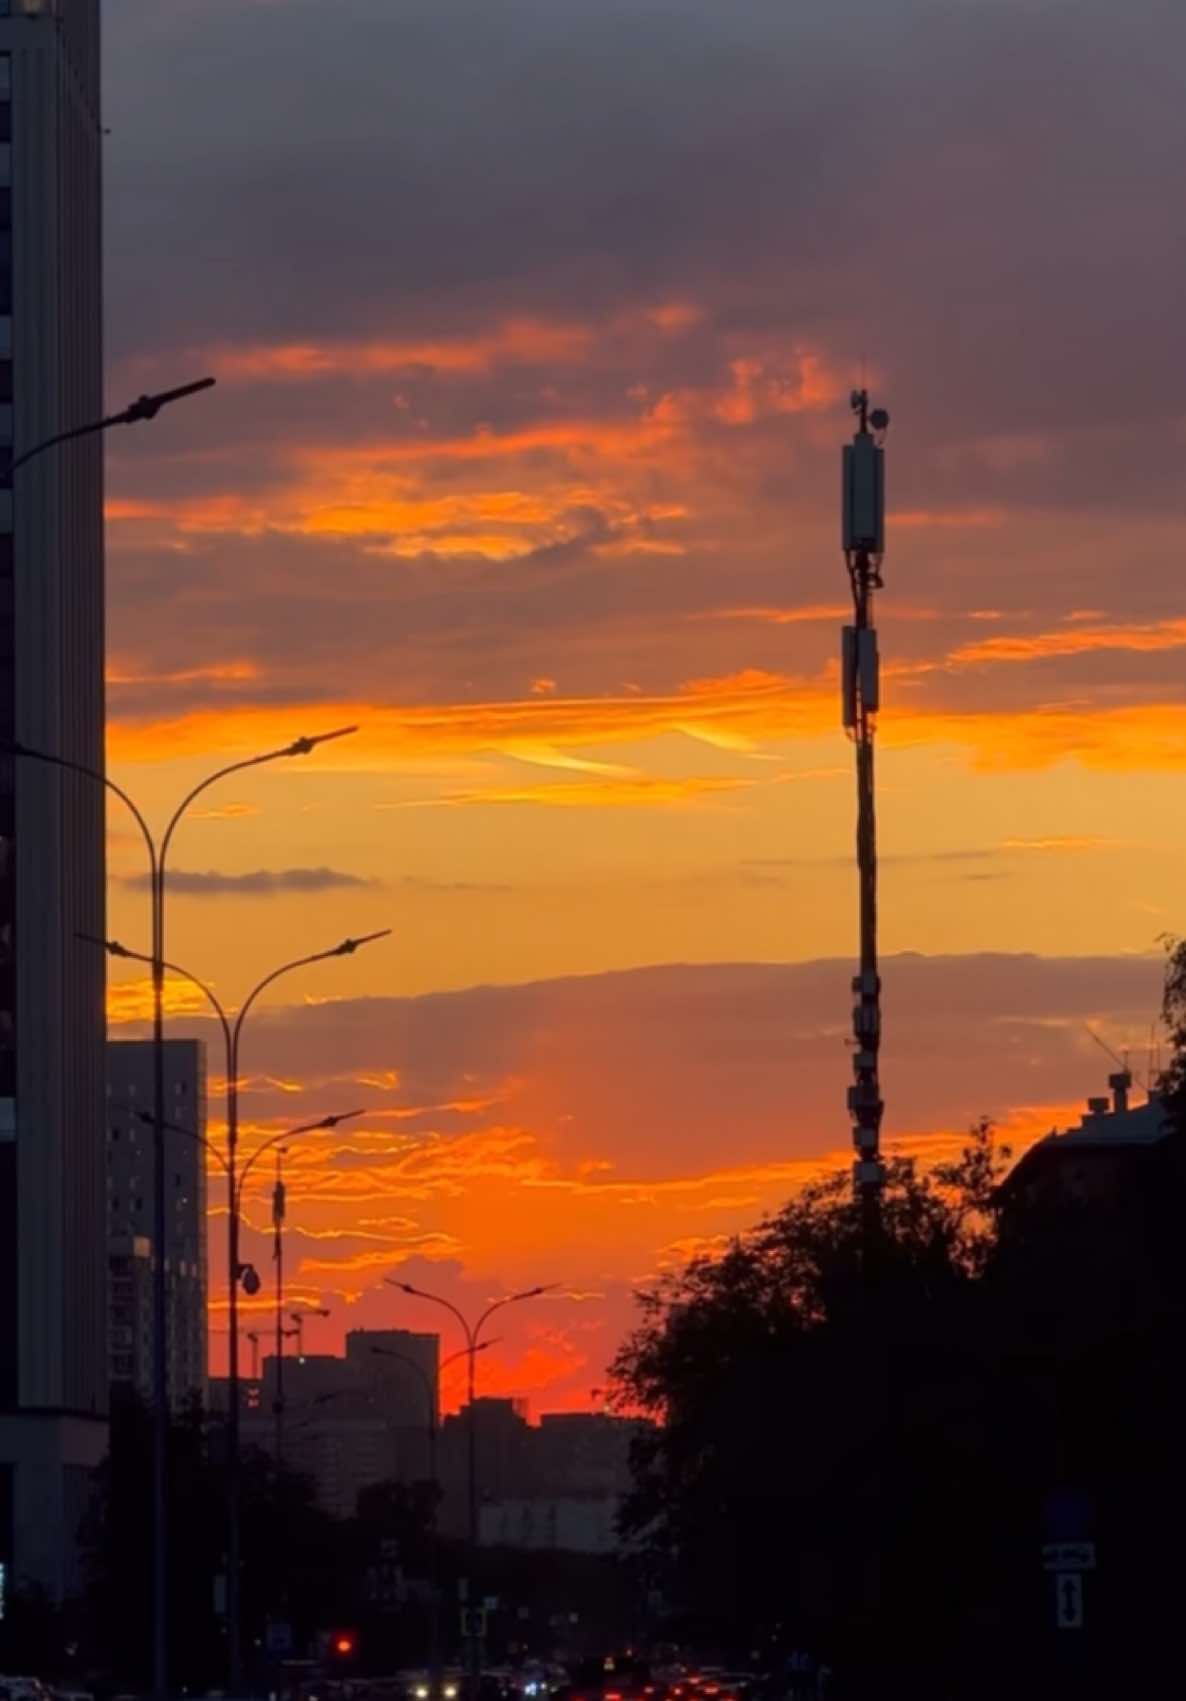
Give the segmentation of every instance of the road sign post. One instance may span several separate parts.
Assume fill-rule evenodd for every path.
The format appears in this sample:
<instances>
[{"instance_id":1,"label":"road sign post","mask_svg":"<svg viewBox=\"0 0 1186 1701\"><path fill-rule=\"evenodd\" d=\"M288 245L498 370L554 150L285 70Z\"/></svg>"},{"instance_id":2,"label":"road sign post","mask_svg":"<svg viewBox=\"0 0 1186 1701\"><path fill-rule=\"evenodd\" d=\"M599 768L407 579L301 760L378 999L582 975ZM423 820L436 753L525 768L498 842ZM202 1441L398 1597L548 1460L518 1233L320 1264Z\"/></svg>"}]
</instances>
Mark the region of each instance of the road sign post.
<instances>
[{"instance_id":1,"label":"road sign post","mask_svg":"<svg viewBox=\"0 0 1186 1701\"><path fill-rule=\"evenodd\" d=\"M1082 1630L1084 1626L1083 1576L1081 1571L1065 1571L1054 1574L1055 1596L1055 1620L1058 1630Z\"/></svg>"}]
</instances>

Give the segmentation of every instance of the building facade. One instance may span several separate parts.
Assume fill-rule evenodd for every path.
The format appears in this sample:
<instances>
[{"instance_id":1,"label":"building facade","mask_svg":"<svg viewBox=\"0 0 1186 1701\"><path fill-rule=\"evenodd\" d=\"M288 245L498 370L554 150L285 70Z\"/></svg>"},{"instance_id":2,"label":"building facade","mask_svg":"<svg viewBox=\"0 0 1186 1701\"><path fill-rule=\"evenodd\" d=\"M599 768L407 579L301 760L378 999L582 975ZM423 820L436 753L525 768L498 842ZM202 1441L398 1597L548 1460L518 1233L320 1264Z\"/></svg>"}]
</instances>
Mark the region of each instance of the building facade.
<instances>
[{"instance_id":1,"label":"building facade","mask_svg":"<svg viewBox=\"0 0 1186 1701\"><path fill-rule=\"evenodd\" d=\"M146 1236L112 1237L109 1243L109 1376L112 1402L132 1393L147 1400L146 1390L151 1391L154 1359L153 1320L152 1243Z\"/></svg>"},{"instance_id":2,"label":"building facade","mask_svg":"<svg viewBox=\"0 0 1186 1701\"><path fill-rule=\"evenodd\" d=\"M437 1334L394 1330L353 1330L346 1335L346 1360L363 1378L391 1423L413 1429L436 1425L439 1420L439 1397L438 1374L440 1340Z\"/></svg>"},{"instance_id":3,"label":"building facade","mask_svg":"<svg viewBox=\"0 0 1186 1701\"><path fill-rule=\"evenodd\" d=\"M77 1587L76 1533L89 1497L91 1472L105 1451L107 1398L106 1239L103 1194L104 967L101 953L78 936L104 932L104 811L101 787L48 766L0 753L0 1562L15 1586L27 1578L59 1599ZM52 435L102 415L98 0L0 0L0 752L14 739L97 769L103 764L103 561L101 448L93 437L49 451L12 476L12 458Z\"/></svg>"},{"instance_id":4,"label":"building facade","mask_svg":"<svg viewBox=\"0 0 1186 1701\"><path fill-rule=\"evenodd\" d=\"M164 1041L165 1119L172 1127L166 1134L166 1199L168 1211L166 1262L169 1358L167 1381L170 1405L176 1411L196 1401L205 1406L207 1378L207 1263L205 1139L207 1102L205 1045L197 1040L179 1039ZM148 1404L153 1396L153 1341L138 1338L143 1319L132 1315L132 1297L125 1292L128 1279L144 1271L127 1248L139 1246L155 1263L153 1198L154 1144L152 1127L143 1120L154 1105L154 1045L147 1041L110 1041L107 1050L107 1227L112 1273L109 1307L110 1376L113 1390L134 1391ZM133 1263L117 1275L115 1262L130 1257Z\"/></svg>"}]
</instances>

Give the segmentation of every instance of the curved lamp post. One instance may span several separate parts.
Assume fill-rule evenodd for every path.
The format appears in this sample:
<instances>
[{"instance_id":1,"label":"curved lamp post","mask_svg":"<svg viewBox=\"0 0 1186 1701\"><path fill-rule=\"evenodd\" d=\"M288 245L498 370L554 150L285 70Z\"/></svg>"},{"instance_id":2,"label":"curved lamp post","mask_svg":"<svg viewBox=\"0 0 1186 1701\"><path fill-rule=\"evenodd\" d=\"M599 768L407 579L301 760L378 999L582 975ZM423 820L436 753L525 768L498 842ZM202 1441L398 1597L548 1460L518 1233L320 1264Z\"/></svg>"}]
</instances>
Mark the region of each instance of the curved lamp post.
<instances>
[{"instance_id":1,"label":"curved lamp post","mask_svg":"<svg viewBox=\"0 0 1186 1701\"><path fill-rule=\"evenodd\" d=\"M242 1692L242 1656L240 1626L240 1533L239 1502L240 1448L240 1392L238 1318L238 1294L241 1283L249 1294L258 1287L259 1278L253 1267L240 1261L240 1216L243 1185L259 1158L288 1139L303 1133L333 1127L358 1111L324 1119L272 1137L255 1150L238 1172L240 1048L245 1020L261 994L278 980L300 968L334 958L353 955L361 946L390 935L388 928L359 937L347 937L336 946L289 961L267 974L253 987L233 1017L207 983L179 965L131 950L116 940L93 940L114 957L151 964L163 992L164 973L171 972L200 990L213 1009L223 1032L226 1064L227 1131L225 1156L204 1137L198 1137L217 1157L227 1176L229 1216L228 1230L229 1338L228 1379L228 1532L227 1599L228 1659L231 1694L238 1695ZM167 1124L154 1113L161 1140ZM168 832L162 844L162 868L169 837Z\"/></svg>"},{"instance_id":2,"label":"curved lamp post","mask_svg":"<svg viewBox=\"0 0 1186 1701\"><path fill-rule=\"evenodd\" d=\"M475 1399L476 1373L475 1361L477 1353L493 1343L481 1340L482 1329L494 1314L507 1305L539 1297L551 1290L552 1285L540 1285L505 1296L489 1305L472 1324L451 1300L387 1276L385 1282L410 1296L426 1300L445 1308L460 1325L466 1344L460 1356L468 1357L468 1415L467 1438L468 1514L468 1546L472 1581L476 1584L477 1555L480 1542L477 1466ZM481 1678L480 1642L474 1626L476 1615L471 1611L467 1616L468 1675L471 1701L477 1701Z\"/></svg>"},{"instance_id":3,"label":"curved lamp post","mask_svg":"<svg viewBox=\"0 0 1186 1701\"><path fill-rule=\"evenodd\" d=\"M154 1288L155 1369L153 1571L153 1692L158 1701L165 1701L168 1688L168 1647L165 1465L167 1430L162 1366L164 1358L161 1333L163 1317L163 1279ZM54 447L119 426L151 421L167 406L213 387L216 380L211 376L166 391L141 396L120 412L55 433L9 459L4 475L10 484L18 470ZM155 1225L158 1237L163 1228L163 1170L157 1147L157 1182L154 1203L161 1210ZM62 767L70 768L102 783L107 783L103 774L76 763L45 757ZM10 744L9 753L38 756L42 754ZM158 1244L157 1271L163 1271L163 1248ZM163 1103L157 1102L158 1116L163 1114Z\"/></svg>"},{"instance_id":4,"label":"curved lamp post","mask_svg":"<svg viewBox=\"0 0 1186 1701\"><path fill-rule=\"evenodd\" d=\"M129 425L154 420L163 407L214 387L216 380L212 377L206 377L167 391L141 396L120 412L54 434L21 453L11 460L8 467L9 476L28 463L53 447L121 425Z\"/></svg>"},{"instance_id":5,"label":"curved lamp post","mask_svg":"<svg viewBox=\"0 0 1186 1701\"><path fill-rule=\"evenodd\" d=\"M154 1369L153 1384L154 1438L153 1551L154 1696L165 1701L168 1675L166 1458L168 1429L167 1302L165 1267L167 1248L167 1216L165 1195L164 1128L165 1115L163 1010L166 873L168 852L177 827L194 801L215 783L235 773L281 760L307 755L323 743L354 733L358 727L351 726L312 736L302 736L283 747L223 766L194 786L175 809L158 843L139 807L128 792L101 770L17 741L7 744L7 753L76 774L104 787L121 801L133 817L143 839L149 863L150 889L151 956L139 958L151 966L153 997L154 1093L154 1246L153 1317ZM65 434L71 436L140 418L152 418L161 405L191 391L185 387L180 391L143 399L121 416ZM61 439L54 438L21 455L18 465ZM193 388L207 387L207 380Z\"/></svg>"},{"instance_id":6,"label":"curved lamp post","mask_svg":"<svg viewBox=\"0 0 1186 1701\"><path fill-rule=\"evenodd\" d=\"M429 1632L431 1693L432 1701L442 1701L443 1686L441 1681L438 1502L440 1489L437 1463L438 1417L438 1392L422 1365L409 1355L378 1345L371 1345L372 1355L398 1361L413 1372L421 1385L425 1399L428 1473L433 1495L430 1508L429 1535L429 1555L430 1617ZM494 1339L487 1339L473 1349L463 1348L442 1360L438 1366L438 1375L453 1363L495 1345Z\"/></svg>"}]
</instances>

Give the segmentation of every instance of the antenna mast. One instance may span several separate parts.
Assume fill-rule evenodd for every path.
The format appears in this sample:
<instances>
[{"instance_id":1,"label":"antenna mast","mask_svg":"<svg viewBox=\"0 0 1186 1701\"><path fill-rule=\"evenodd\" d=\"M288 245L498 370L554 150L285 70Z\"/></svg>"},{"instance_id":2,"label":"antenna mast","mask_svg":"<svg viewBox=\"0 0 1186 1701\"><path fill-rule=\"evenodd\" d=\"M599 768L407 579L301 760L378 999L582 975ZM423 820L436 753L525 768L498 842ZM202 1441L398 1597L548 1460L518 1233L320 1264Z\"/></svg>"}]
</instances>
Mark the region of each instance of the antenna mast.
<instances>
[{"instance_id":1,"label":"antenna mast","mask_svg":"<svg viewBox=\"0 0 1186 1701\"><path fill-rule=\"evenodd\" d=\"M842 704L844 729L855 745L857 789L857 857L859 882L860 968L853 980L854 1080L848 1091L848 1108L853 1121L854 1185L868 1234L877 1227L885 1172L879 1147L883 1107L880 1084L881 996L877 943L877 875L873 732L879 704L879 658L873 614L873 591L882 588L881 567L884 548L884 435L890 420L885 409L870 409L867 390L853 391L850 403L859 423L851 444L843 447L843 548L853 598L854 622L842 630Z\"/></svg>"}]
</instances>

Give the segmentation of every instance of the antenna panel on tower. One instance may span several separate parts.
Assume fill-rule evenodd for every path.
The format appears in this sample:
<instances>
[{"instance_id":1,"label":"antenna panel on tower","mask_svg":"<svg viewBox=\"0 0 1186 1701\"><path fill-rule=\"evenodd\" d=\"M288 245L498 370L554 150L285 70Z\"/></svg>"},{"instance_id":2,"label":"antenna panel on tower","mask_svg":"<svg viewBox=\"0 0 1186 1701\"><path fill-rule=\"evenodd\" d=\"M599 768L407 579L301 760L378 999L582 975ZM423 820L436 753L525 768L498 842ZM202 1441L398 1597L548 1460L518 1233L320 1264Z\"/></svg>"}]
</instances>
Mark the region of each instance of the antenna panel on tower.
<instances>
[{"instance_id":1,"label":"antenna panel on tower","mask_svg":"<svg viewBox=\"0 0 1186 1701\"><path fill-rule=\"evenodd\" d=\"M863 552L880 556L884 549L884 453L870 434L862 433L843 449L843 547L846 552Z\"/></svg>"}]
</instances>

